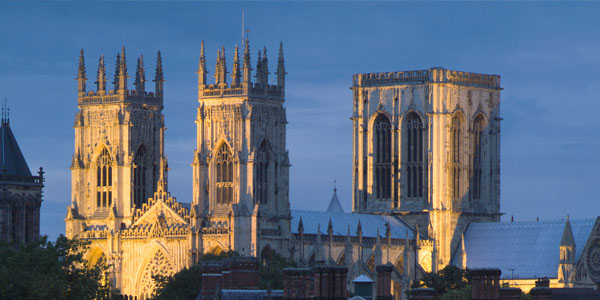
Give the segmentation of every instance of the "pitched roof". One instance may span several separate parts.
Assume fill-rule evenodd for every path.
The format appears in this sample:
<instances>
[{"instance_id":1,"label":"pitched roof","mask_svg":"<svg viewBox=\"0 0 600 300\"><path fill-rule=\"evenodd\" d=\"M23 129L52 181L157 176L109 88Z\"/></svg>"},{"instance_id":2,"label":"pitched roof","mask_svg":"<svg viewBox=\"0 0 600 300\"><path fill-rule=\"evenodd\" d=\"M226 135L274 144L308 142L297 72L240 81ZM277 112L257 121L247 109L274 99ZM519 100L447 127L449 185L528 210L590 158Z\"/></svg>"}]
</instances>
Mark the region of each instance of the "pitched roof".
<instances>
[{"instance_id":1,"label":"pitched roof","mask_svg":"<svg viewBox=\"0 0 600 300\"><path fill-rule=\"evenodd\" d=\"M6 169L6 174L28 176L32 176L29 168L26 162L15 138L9 125L8 121L3 120L0 129L0 172Z\"/></svg>"},{"instance_id":2,"label":"pitched roof","mask_svg":"<svg viewBox=\"0 0 600 300\"><path fill-rule=\"evenodd\" d=\"M337 189L335 188L334 187L334 192L329 204L328 208L327 208L326 212L333 213L344 213L343 207L342 206L337 196L337 192L336 194Z\"/></svg>"},{"instance_id":3,"label":"pitched roof","mask_svg":"<svg viewBox=\"0 0 600 300\"><path fill-rule=\"evenodd\" d=\"M558 220L556 221L516 222L471 223L464 234L468 268L498 268L502 270L501 279L536 278L544 277L553 278L558 278L559 248L566 221ZM595 223L596 219L585 219L583 220L571 220L570 225L576 247L576 262L580 258L583 249ZM458 254L453 259L457 260ZM454 261L454 266L458 262Z\"/></svg>"},{"instance_id":4,"label":"pitched roof","mask_svg":"<svg viewBox=\"0 0 600 300\"><path fill-rule=\"evenodd\" d=\"M362 228L362 235L365 237L376 237L378 228L382 237L385 236L386 227L389 222L391 238L404 239L408 236L409 239L414 239L414 233L412 229L397 217L384 215L379 215L352 213L342 213L298 210L291 210L292 215L291 228L292 233L298 233L298 226L300 218L302 219L304 231L305 234L317 234L317 228L319 227L322 234L327 234L327 230L330 219L332 223L333 234L346 236L349 225L352 236L355 236L359 220Z\"/></svg>"}]
</instances>

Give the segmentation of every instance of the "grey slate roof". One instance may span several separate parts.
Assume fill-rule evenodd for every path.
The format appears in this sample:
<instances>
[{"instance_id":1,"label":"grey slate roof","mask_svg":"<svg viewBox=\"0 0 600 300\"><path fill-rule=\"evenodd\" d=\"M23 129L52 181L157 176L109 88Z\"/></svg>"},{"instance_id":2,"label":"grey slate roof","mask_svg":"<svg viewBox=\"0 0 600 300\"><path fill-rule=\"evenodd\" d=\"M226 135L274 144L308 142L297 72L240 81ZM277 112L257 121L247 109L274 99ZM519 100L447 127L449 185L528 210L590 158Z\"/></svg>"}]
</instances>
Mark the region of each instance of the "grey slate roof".
<instances>
[{"instance_id":1,"label":"grey slate roof","mask_svg":"<svg viewBox=\"0 0 600 300\"><path fill-rule=\"evenodd\" d=\"M358 222L360 221L363 234L364 237L376 237L378 228L380 236L384 238L386 231L386 225L389 221L391 238L404 239L408 236L409 239L414 239L414 234L413 230L398 218L392 216L350 213L321 212L317 211L291 210L292 215L291 228L292 233L298 233L298 224L301 217L302 219L305 234L317 234L317 227L320 227L321 234L326 235L329 222L331 218L334 235L347 235L348 226L350 226L350 235L356 236Z\"/></svg>"},{"instance_id":2,"label":"grey slate roof","mask_svg":"<svg viewBox=\"0 0 600 300\"><path fill-rule=\"evenodd\" d=\"M467 256L467 268L498 268L502 270L501 279L511 279L511 269L514 269L514 279L537 278L543 277L558 278L559 252L560 243L565 226L565 221L516 222L470 223L464 235L465 248ZM580 258L582 251L594 225L596 219L570 220L576 248L576 262ZM458 255L454 257L455 261Z\"/></svg>"},{"instance_id":3,"label":"grey slate roof","mask_svg":"<svg viewBox=\"0 0 600 300\"><path fill-rule=\"evenodd\" d=\"M0 172L6 168L6 174L26 176L32 176L29 168L25 160L16 140L8 123L3 121L0 128Z\"/></svg>"},{"instance_id":4,"label":"grey slate roof","mask_svg":"<svg viewBox=\"0 0 600 300\"><path fill-rule=\"evenodd\" d=\"M334 189L334 193L331 199L328 207L326 211L326 212L333 213L344 213L343 207L342 206L337 196L337 192L336 194L337 189L335 187Z\"/></svg>"}]
</instances>

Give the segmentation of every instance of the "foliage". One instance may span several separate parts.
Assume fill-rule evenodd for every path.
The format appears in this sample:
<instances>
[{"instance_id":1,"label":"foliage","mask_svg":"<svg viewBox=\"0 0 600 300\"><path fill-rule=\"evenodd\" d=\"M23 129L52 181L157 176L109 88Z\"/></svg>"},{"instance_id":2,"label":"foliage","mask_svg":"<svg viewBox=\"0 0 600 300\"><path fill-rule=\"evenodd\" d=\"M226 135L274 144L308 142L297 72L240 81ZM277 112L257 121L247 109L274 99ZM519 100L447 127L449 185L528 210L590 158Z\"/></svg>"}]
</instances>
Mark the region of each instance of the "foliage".
<instances>
[{"instance_id":1,"label":"foliage","mask_svg":"<svg viewBox=\"0 0 600 300\"><path fill-rule=\"evenodd\" d=\"M219 261L241 256L236 251L227 251L219 254L212 254L208 253L200 257L198 263L189 268L186 268L173 275L172 277L159 275L152 276L157 284L157 289L153 299L158 300L168 299L171 300L194 300L200 292L201 288L202 276L201 262L206 261Z\"/></svg>"},{"instance_id":2,"label":"foliage","mask_svg":"<svg viewBox=\"0 0 600 300\"><path fill-rule=\"evenodd\" d=\"M61 235L55 242L48 241L47 236L42 236L39 240L26 244L17 245L0 242L0 299L110 299L118 297L119 292L111 289L108 266L102 260L90 267L83 256L89 247L89 242L75 239L69 239Z\"/></svg>"},{"instance_id":3,"label":"foliage","mask_svg":"<svg viewBox=\"0 0 600 300\"><path fill-rule=\"evenodd\" d=\"M526 294L524 292L521 296L521 300L531 300L531 298L530 294Z\"/></svg>"},{"instance_id":4,"label":"foliage","mask_svg":"<svg viewBox=\"0 0 600 300\"><path fill-rule=\"evenodd\" d=\"M439 294L444 294L451 290L459 290L467 288L467 281L466 279L467 271L466 271L454 266L446 266L445 268L436 273L431 272L426 274L420 281L413 284L413 288L418 288L423 287L432 288L436 290Z\"/></svg>"},{"instance_id":5,"label":"foliage","mask_svg":"<svg viewBox=\"0 0 600 300\"><path fill-rule=\"evenodd\" d=\"M471 286L467 285L466 287L456 290L450 290L444 294L442 295L441 300L471 300L472 291Z\"/></svg>"},{"instance_id":6,"label":"foliage","mask_svg":"<svg viewBox=\"0 0 600 300\"><path fill-rule=\"evenodd\" d=\"M259 269L259 288L264 289L283 289L282 272L284 268L297 267L297 263L292 259L286 258L277 253L273 253L264 259Z\"/></svg>"}]
</instances>

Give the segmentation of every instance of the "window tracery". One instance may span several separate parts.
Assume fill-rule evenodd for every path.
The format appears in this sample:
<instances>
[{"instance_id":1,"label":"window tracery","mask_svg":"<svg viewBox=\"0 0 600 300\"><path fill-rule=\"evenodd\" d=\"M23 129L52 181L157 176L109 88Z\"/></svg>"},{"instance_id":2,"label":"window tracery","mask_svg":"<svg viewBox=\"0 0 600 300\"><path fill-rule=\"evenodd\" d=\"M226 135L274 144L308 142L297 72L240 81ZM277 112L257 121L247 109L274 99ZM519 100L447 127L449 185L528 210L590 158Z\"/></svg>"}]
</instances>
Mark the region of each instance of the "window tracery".
<instances>
[{"instance_id":1,"label":"window tracery","mask_svg":"<svg viewBox=\"0 0 600 300\"><path fill-rule=\"evenodd\" d=\"M147 202L146 188L148 183L147 182L146 173L147 175L146 153L145 149L142 145L136 153L134 159L134 163L133 196L135 205L139 208L143 204Z\"/></svg>"},{"instance_id":2,"label":"window tracery","mask_svg":"<svg viewBox=\"0 0 600 300\"><path fill-rule=\"evenodd\" d=\"M457 115L455 115L452 120L451 125L451 148L452 170L452 193L453 199L459 199L461 195L460 183L461 173L461 151L462 129L462 123L460 117Z\"/></svg>"},{"instance_id":3,"label":"window tracery","mask_svg":"<svg viewBox=\"0 0 600 300\"><path fill-rule=\"evenodd\" d=\"M376 118L373 126L374 128L373 132L374 138L375 184L375 192L377 200L389 200L391 196L391 177L392 173L391 144L391 123L385 115L379 114Z\"/></svg>"},{"instance_id":4,"label":"window tracery","mask_svg":"<svg viewBox=\"0 0 600 300\"><path fill-rule=\"evenodd\" d=\"M407 115L405 123L404 122L406 137L406 165L405 165L407 172L407 188L406 195L410 198L423 197L424 191L423 185L424 185L424 151L423 142L424 130L422 122L419 116L416 113L412 112Z\"/></svg>"},{"instance_id":5,"label":"window tracery","mask_svg":"<svg viewBox=\"0 0 600 300\"><path fill-rule=\"evenodd\" d=\"M473 200L477 200L481 199L482 163L482 133L484 129L484 121L483 116L479 115L475 118L473 129L473 168L472 181L471 185L472 187L472 191L471 195Z\"/></svg>"},{"instance_id":6,"label":"window tracery","mask_svg":"<svg viewBox=\"0 0 600 300\"><path fill-rule=\"evenodd\" d=\"M108 150L104 148L98 158L97 163L97 176L96 180L97 184L96 188L97 196L97 208L106 208L112 206L112 161Z\"/></svg>"},{"instance_id":7,"label":"window tracery","mask_svg":"<svg viewBox=\"0 0 600 300\"><path fill-rule=\"evenodd\" d=\"M141 289L141 293L143 299L149 299L153 296L155 292L157 287L156 282L153 278L153 276L158 275L169 277L174 275L173 268L167 258L162 251L157 251L153 256L148 262L141 276L142 276L140 283Z\"/></svg>"},{"instance_id":8,"label":"window tracery","mask_svg":"<svg viewBox=\"0 0 600 300\"><path fill-rule=\"evenodd\" d=\"M233 156L229 147L225 142L220 147L218 151L215 159L216 175L216 202L219 204L231 204L233 197Z\"/></svg>"},{"instance_id":9,"label":"window tracery","mask_svg":"<svg viewBox=\"0 0 600 300\"><path fill-rule=\"evenodd\" d=\"M267 203L268 195L268 180L269 158L269 152L266 140L261 143L261 144L258 150L255 161L256 167L255 193L255 199L256 203Z\"/></svg>"}]
</instances>

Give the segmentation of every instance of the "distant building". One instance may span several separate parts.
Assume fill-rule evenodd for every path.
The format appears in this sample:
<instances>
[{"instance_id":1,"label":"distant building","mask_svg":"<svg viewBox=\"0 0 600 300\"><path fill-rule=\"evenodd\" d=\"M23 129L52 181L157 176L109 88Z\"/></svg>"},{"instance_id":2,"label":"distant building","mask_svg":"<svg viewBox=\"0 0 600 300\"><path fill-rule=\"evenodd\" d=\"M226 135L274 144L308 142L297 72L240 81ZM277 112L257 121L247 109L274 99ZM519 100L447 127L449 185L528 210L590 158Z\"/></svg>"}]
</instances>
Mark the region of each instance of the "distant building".
<instances>
[{"instance_id":1,"label":"distant building","mask_svg":"<svg viewBox=\"0 0 600 300\"><path fill-rule=\"evenodd\" d=\"M8 108L4 106L0 130L1 134L0 139L0 239L16 243L24 243L39 239L40 229L40 208L42 200L43 177L44 171L40 168L37 176L32 175L9 124Z\"/></svg>"}]
</instances>

